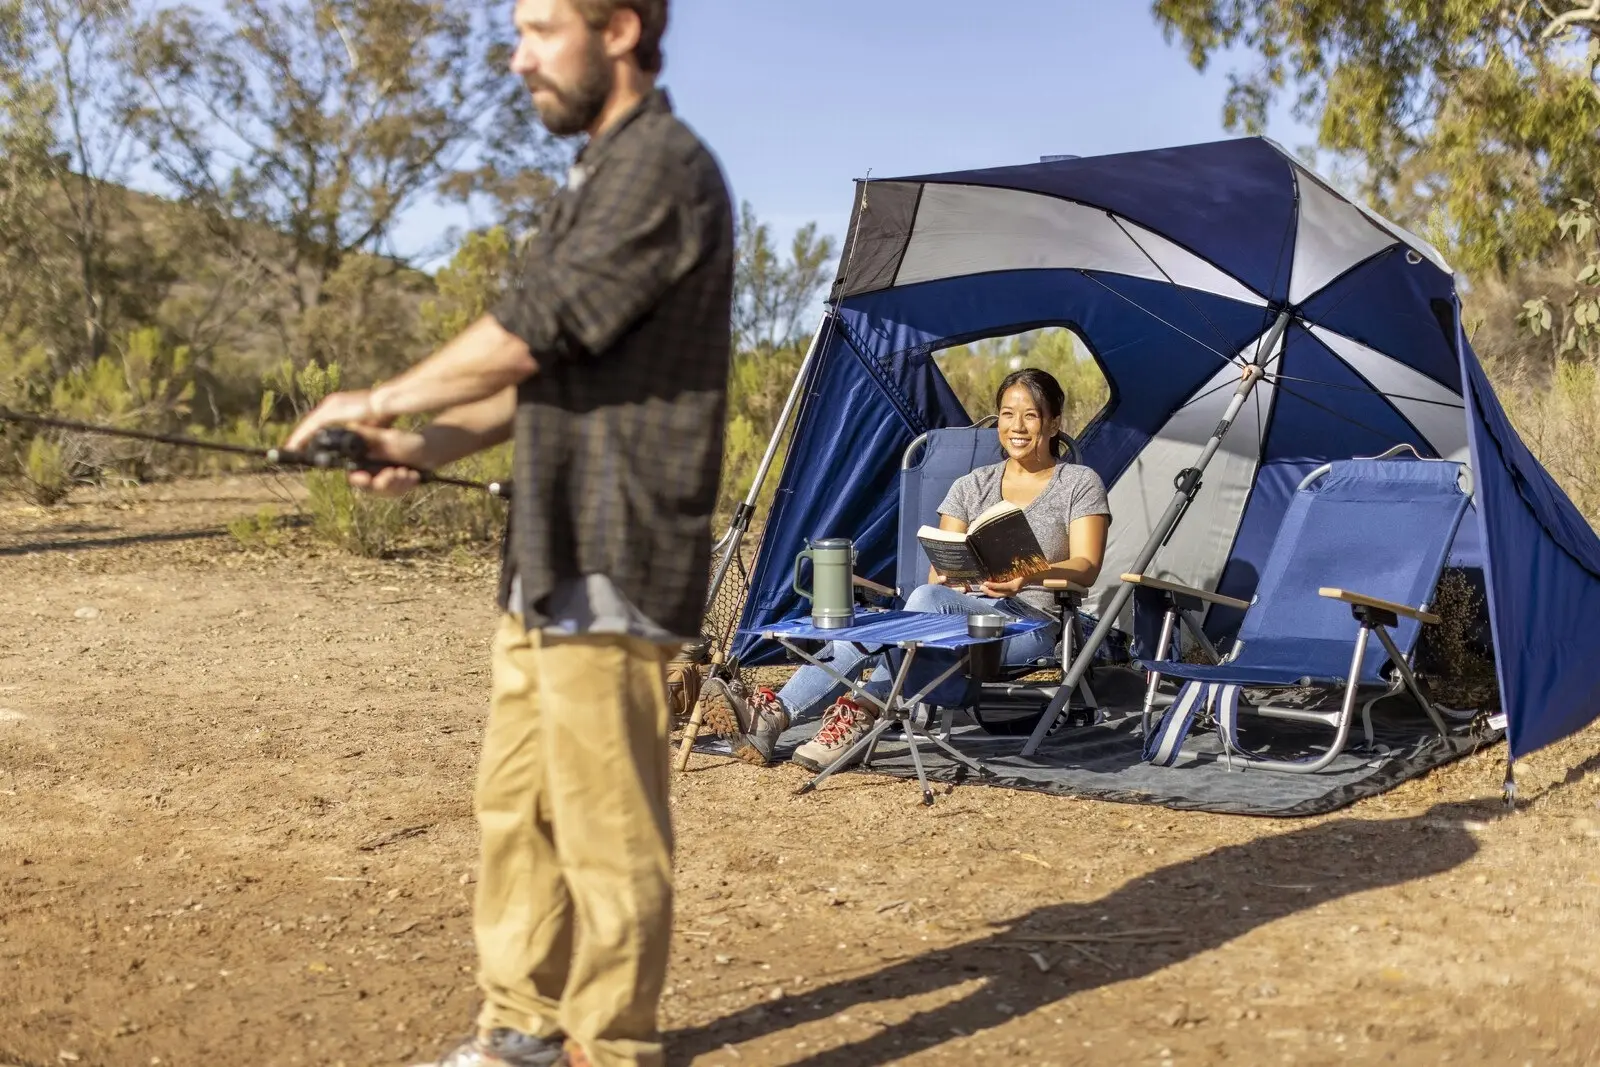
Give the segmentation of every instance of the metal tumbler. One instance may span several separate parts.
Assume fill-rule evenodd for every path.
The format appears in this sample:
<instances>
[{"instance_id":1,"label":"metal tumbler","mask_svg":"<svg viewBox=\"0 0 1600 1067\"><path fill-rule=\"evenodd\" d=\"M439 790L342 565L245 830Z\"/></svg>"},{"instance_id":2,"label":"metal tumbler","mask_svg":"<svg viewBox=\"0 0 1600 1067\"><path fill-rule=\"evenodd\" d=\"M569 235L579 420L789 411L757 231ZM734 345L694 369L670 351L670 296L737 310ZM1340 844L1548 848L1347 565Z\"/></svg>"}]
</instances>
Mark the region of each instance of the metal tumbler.
<instances>
[{"instance_id":1,"label":"metal tumbler","mask_svg":"<svg viewBox=\"0 0 1600 1067\"><path fill-rule=\"evenodd\" d=\"M812 602L812 624L820 629L837 629L853 626L855 619L854 583L853 573L856 555L852 540L846 538L831 538L811 542L796 556L793 586L796 593ZM806 559L812 560L812 587L809 591L800 585L801 562Z\"/></svg>"}]
</instances>

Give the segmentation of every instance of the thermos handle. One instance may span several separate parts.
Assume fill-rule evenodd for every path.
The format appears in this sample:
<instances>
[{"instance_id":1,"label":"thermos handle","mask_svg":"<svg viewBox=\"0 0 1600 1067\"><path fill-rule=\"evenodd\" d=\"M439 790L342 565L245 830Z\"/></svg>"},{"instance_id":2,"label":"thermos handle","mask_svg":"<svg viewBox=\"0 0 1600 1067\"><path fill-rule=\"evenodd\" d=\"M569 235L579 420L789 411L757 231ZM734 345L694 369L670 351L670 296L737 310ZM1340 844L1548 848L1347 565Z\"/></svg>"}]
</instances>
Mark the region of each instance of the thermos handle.
<instances>
[{"instance_id":1,"label":"thermos handle","mask_svg":"<svg viewBox=\"0 0 1600 1067\"><path fill-rule=\"evenodd\" d=\"M801 588L800 583L800 566L803 559L810 558L815 563L813 549L809 547L796 555L792 585L796 594L808 600L814 600L814 596L812 591Z\"/></svg>"}]
</instances>

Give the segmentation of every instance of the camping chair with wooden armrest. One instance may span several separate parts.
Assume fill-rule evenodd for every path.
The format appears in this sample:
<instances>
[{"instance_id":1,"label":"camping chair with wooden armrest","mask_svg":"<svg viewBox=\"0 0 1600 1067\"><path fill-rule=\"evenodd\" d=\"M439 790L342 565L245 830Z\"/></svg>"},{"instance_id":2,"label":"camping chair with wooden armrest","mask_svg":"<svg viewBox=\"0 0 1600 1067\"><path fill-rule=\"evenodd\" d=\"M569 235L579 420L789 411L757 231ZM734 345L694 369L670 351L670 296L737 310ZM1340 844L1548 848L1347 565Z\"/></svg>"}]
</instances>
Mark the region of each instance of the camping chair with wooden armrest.
<instances>
[{"instance_id":1,"label":"camping chair with wooden armrest","mask_svg":"<svg viewBox=\"0 0 1600 1067\"><path fill-rule=\"evenodd\" d=\"M990 415L972 426L931 430L915 439L903 453L895 594L902 605L913 590L926 583L930 563L916 535L922 525L938 525L938 508L956 480L977 468L1001 462L1006 458L995 430L996 417ZM984 722L983 704L1038 705L1041 713L1060 687L1023 683L1027 675L1060 667L1066 660L1060 655L1004 669L978 684L978 703L965 709L987 730L999 729L997 722ZM1083 639L1079 609L1088 590L1069 582L1051 580L1043 585L1055 595L1063 643L1057 650L1069 657ZM1091 671L1079 684L1078 695L1082 704L1097 715L1100 705L1093 692ZM1078 462L1077 443L1067 434L1058 434L1064 460ZM943 710L945 733L952 727L954 708ZM1032 720L1016 720L1005 725L1008 733L1025 724L1031 729Z\"/></svg>"},{"instance_id":2,"label":"camping chair with wooden armrest","mask_svg":"<svg viewBox=\"0 0 1600 1067\"><path fill-rule=\"evenodd\" d=\"M1122 580L1170 594L1184 613L1206 603L1246 610L1238 636L1220 664L1191 664L1160 658L1140 663L1152 674L1145 711L1148 720L1159 675L1180 679L1185 683L1155 729L1146 731L1146 759L1159 765L1173 766L1192 723L1203 710L1210 710L1228 758L1242 757L1248 766L1310 774L1328 767L1345 748L1359 699L1368 743L1372 742L1371 709L1378 701L1409 690L1442 737L1450 730L1417 681L1410 666L1422 625L1440 621L1428 608L1471 495L1470 473L1461 463L1383 458L1339 461L1313 472L1296 490L1264 565L1254 598L1248 602L1142 575L1124 575ZM1335 730L1325 753L1303 760L1273 759L1248 751L1239 742L1238 719L1242 709L1267 717L1322 723ZM1339 709L1327 711L1270 704L1243 705L1239 695L1244 690L1313 689L1344 692ZM1170 612L1163 628L1170 639L1173 617ZM1158 650L1163 658L1171 648L1164 638Z\"/></svg>"}]
</instances>

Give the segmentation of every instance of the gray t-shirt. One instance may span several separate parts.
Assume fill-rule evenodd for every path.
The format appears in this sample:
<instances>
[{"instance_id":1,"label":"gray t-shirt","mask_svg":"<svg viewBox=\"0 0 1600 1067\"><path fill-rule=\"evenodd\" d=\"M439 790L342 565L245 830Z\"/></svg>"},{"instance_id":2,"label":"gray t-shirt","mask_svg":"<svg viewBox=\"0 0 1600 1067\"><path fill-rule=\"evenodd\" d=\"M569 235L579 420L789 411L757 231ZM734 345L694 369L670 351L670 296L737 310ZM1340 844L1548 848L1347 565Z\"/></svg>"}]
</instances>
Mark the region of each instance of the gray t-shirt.
<instances>
[{"instance_id":1,"label":"gray t-shirt","mask_svg":"<svg viewBox=\"0 0 1600 1067\"><path fill-rule=\"evenodd\" d=\"M1069 527L1073 521L1087 516L1111 514L1103 481L1092 468L1060 462L1055 468L1050 483L1022 510L1046 557L1054 563L1069 559ZM1007 463L1002 463L978 468L956 480L939 509L939 513L969 524L985 510L1001 502L1003 477ZM1054 593L1038 588L1022 590L1017 599L1052 615L1055 608Z\"/></svg>"}]
</instances>

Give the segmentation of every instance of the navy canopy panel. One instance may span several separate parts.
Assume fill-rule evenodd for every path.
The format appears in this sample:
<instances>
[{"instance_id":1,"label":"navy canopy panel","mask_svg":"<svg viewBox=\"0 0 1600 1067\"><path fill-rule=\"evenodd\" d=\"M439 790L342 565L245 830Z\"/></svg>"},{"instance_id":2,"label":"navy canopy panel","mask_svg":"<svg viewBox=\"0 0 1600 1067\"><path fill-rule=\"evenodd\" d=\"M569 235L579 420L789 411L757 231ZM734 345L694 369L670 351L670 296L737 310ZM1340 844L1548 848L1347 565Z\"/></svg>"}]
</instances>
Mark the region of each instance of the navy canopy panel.
<instances>
[{"instance_id":1,"label":"navy canopy panel","mask_svg":"<svg viewBox=\"0 0 1600 1067\"><path fill-rule=\"evenodd\" d=\"M909 442L929 428L967 424L989 411L965 412L936 367L938 349L1058 325L1078 333L1109 382L1110 402L1079 440L1081 457L1107 484L1112 520L1102 573L1084 607L1102 612L1173 498L1174 482L1214 434L1248 367L1261 376L1206 468L1198 491L1147 572L1248 600L1298 484L1320 464L1410 447L1423 457L1473 462L1479 473L1476 506L1457 534L1452 559L1485 572L1513 752L1521 755L1583 726L1600 710L1600 540L1516 437L1459 333L1454 273L1431 245L1351 201L1272 142L1250 138L1180 148L861 183L820 343L741 625L750 629L807 612L790 587L794 556L810 537L851 536L860 548L859 573L889 585L894 577L899 464ZM1243 615L1214 609L1205 622L1215 637L1235 633ZM771 655L748 639L736 652L748 664Z\"/></svg>"},{"instance_id":2,"label":"navy canopy panel","mask_svg":"<svg viewBox=\"0 0 1600 1067\"><path fill-rule=\"evenodd\" d=\"M1266 140L1249 139L1150 151L1109 155L1066 161L953 173L905 180L978 185L1028 191L1098 206L1159 233L1209 261L1263 296L1282 298L1289 282L1296 216L1296 189L1288 160Z\"/></svg>"},{"instance_id":3,"label":"navy canopy panel","mask_svg":"<svg viewBox=\"0 0 1600 1067\"><path fill-rule=\"evenodd\" d=\"M972 420L924 351L893 358L864 355L831 315L824 329L752 577L740 626L753 627L806 614L810 605L792 590L794 561L809 539L844 536L854 539L858 553L856 574L887 585L894 585L900 461L912 441L930 428L968 424ZM781 648L754 639L741 637L733 652L742 662L751 666L780 659Z\"/></svg>"},{"instance_id":4,"label":"navy canopy panel","mask_svg":"<svg viewBox=\"0 0 1600 1067\"><path fill-rule=\"evenodd\" d=\"M1572 503L1527 449L1510 424L1470 346L1461 341L1461 365L1472 406L1472 461L1477 475L1476 492L1487 557L1489 610L1497 654L1497 667L1513 759L1579 731L1600 714L1600 642L1596 638L1600 607L1600 541Z\"/></svg>"}]
</instances>

